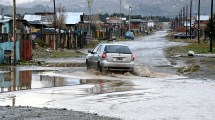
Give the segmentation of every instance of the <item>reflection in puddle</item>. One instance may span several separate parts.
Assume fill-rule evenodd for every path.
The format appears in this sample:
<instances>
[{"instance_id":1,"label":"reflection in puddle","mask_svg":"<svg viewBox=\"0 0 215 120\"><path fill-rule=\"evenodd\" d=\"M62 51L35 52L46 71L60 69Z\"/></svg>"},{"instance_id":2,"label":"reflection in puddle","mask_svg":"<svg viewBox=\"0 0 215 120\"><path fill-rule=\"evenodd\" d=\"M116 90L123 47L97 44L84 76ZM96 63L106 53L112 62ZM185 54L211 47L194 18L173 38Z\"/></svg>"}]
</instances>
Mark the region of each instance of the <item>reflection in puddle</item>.
<instances>
[{"instance_id":1,"label":"reflection in puddle","mask_svg":"<svg viewBox=\"0 0 215 120\"><path fill-rule=\"evenodd\" d=\"M81 83L91 84L95 84L95 86L91 88L86 89L87 92L91 94L101 94L105 93L120 92L133 90L133 85L134 87L133 83L127 81L113 80L93 80L87 79L89 80L81 80Z\"/></svg>"},{"instance_id":2,"label":"reflection in puddle","mask_svg":"<svg viewBox=\"0 0 215 120\"><path fill-rule=\"evenodd\" d=\"M45 66L52 67L86 67L85 61L84 63L50 63L47 65Z\"/></svg>"},{"instance_id":3,"label":"reflection in puddle","mask_svg":"<svg viewBox=\"0 0 215 120\"><path fill-rule=\"evenodd\" d=\"M39 74L45 71L35 71L29 70L25 71L21 71L14 69L8 68L6 69L2 69L0 70L4 72L0 72L0 85L1 89L0 92L8 92L20 90L24 90L36 88L56 87L65 86L79 84L81 84L80 83L79 79L69 78L60 77L52 76L44 76Z\"/></svg>"},{"instance_id":4,"label":"reflection in puddle","mask_svg":"<svg viewBox=\"0 0 215 120\"><path fill-rule=\"evenodd\" d=\"M8 68L6 69L0 69L0 79L0 86L1 88L0 93L7 92L22 90L32 89L37 88L44 88L53 87L68 86L86 84L94 85L94 87L85 89L87 90L85 91L90 94L98 94L116 92L129 91L133 89L133 85L132 83L128 81L112 80L107 80L97 79L99 80L93 79L79 79L67 77L64 77L43 75L43 72L48 72L50 71L33 70L19 71L18 69L12 68Z\"/></svg>"},{"instance_id":5,"label":"reflection in puddle","mask_svg":"<svg viewBox=\"0 0 215 120\"><path fill-rule=\"evenodd\" d=\"M87 86L82 89L80 94L83 95L82 91L85 95L100 94L118 92L130 91L134 89L133 86L135 85L129 81L115 80L93 79L78 79L67 77L51 76L53 72L53 69L52 71L32 70L20 71L17 69L11 69L9 68L4 70L0 68L0 85L1 89L0 93L16 91L32 89L38 88L50 88L64 86L86 85ZM23 106L32 104L36 105L41 104L40 102L53 100L52 99L46 98L40 96L36 96L39 95L34 93L27 95L30 97L26 97L23 93L21 97L14 95L13 94L4 96L0 96L0 105L10 105L12 106L25 105ZM49 73L51 73L47 75L44 75L44 72ZM51 97L53 93L51 91ZM32 103L31 101L36 101Z\"/></svg>"}]
</instances>

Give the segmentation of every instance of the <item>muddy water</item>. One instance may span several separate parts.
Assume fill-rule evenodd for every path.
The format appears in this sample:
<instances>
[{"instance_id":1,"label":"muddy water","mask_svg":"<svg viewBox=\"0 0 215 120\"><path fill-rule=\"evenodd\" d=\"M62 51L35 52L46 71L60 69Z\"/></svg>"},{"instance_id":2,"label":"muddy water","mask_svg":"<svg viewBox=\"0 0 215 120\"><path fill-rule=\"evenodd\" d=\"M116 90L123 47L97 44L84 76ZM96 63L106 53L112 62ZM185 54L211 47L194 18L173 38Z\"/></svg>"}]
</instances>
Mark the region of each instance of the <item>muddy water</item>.
<instances>
[{"instance_id":1,"label":"muddy water","mask_svg":"<svg viewBox=\"0 0 215 120\"><path fill-rule=\"evenodd\" d=\"M109 93L118 92L129 91L133 90L133 86L134 86L131 82L116 80L112 81L114 80L94 80L88 79L90 80L81 80L81 83L90 84L95 84L95 86L91 88L86 89L87 93L94 94L98 94Z\"/></svg>"},{"instance_id":2,"label":"muddy water","mask_svg":"<svg viewBox=\"0 0 215 120\"><path fill-rule=\"evenodd\" d=\"M67 76L59 76L51 74L53 72L57 72L56 71L48 70L22 70L11 68L1 68L0 71L0 86L1 88L0 93L6 92L10 92L15 91L32 89L45 88L55 87L68 86L81 85L86 84L95 85L91 88L87 88L86 91L89 94L98 94L114 92L127 91L128 91L132 90L133 86L133 84L132 83L118 80L114 80L94 79L78 79ZM48 72L49 74L42 74Z\"/></svg>"},{"instance_id":3,"label":"muddy water","mask_svg":"<svg viewBox=\"0 0 215 120\"><path fill-rule=\"evenodd\" d=\"M86 67L86 66L85 62L78 62L76 63L47 63L49 64L45 66L52 67Z\"/></svg>"}]
</instances>

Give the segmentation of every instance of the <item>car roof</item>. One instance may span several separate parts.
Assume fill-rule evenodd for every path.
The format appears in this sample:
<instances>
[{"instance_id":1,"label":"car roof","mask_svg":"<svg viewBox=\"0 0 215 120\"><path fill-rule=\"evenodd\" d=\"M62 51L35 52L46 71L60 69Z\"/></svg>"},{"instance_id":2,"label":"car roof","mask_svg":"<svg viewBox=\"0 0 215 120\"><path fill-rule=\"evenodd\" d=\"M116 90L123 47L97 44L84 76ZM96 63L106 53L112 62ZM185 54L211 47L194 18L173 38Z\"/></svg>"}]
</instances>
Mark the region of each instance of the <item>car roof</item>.
<instances>
[{"instance_id":1,"label":"car roof","mask_svg":"<svg viewBox=\"0 0 215 120\"><path fill-rule=\"evenodd\" d=\"M100 45L108 46L109 45L118 45L122 46L126 46L128 45L118 44L113 43L115 44L107 43L101 43Z\"/></svg>"}]
</instances>

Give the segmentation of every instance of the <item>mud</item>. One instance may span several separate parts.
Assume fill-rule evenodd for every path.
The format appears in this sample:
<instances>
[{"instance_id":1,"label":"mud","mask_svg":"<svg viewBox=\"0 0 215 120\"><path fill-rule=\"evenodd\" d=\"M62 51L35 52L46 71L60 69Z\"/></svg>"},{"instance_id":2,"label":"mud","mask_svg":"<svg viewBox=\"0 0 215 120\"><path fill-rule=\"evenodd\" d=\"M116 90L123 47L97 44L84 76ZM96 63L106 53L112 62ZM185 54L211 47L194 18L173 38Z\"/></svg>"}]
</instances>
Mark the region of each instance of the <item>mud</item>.
<instances>
[{"instance_id":1,"label":"mud","mask_svg":"<svg viewBox=\"0 0 215 120\"><path fill-rule=\"evenodd\" d=\"M197 54L191 57L186 55L186 53L175 53L171 51L170 51L166 53L168 55L166 55L169 60L170 62L171 60L172 68L171 70L175 71L175 73L179 75L183 75L191 78L205 80L215 80L215 60L215 55L211 56L200 56ZM192 69L196 66L198 66L198 69ZM181 70L186 72L180 72ZM174 56L178 55L177 56L177 57ZM184 68L186 69L183 69Z\"/></svg>"}]
</instances>

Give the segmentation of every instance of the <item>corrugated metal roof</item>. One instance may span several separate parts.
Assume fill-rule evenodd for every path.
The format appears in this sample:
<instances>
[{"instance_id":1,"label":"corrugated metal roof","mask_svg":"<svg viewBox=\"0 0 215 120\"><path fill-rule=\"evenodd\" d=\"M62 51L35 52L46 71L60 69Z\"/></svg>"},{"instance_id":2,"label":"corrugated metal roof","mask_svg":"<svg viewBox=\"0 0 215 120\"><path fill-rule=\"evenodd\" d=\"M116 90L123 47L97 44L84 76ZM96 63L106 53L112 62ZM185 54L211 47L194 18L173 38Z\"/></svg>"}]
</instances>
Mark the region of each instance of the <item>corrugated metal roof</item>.
<instances>
[{"instance_id":1,"label":"corrugated metal roof","mask_svg":"<svg viewBox=\"0 0 215 120\"><path fill-rule=\"evenodd\" d=\"M12 17L4 16L4 19L12 19ZM2 15L0 15L0 20L2 20Z\"/></svg>"},{"instance_id":2,"label":"corrugated metal roof","mask_svg":"<svg viewBox=\"0 0 215 120\"><path fill-rule=\"evenodd\" d=\"M139 22L143 23L144 21L141 19L131 19L131 22Z\"/></svg>"},{"instance_id":3,"label":"corrugated metal roof","mask_svg":"<svg viewBox=\"0 0 215 120\"><path fill-rule=\"evenodd\" d=\"M66 22L65 20L66 24L78 24L81 20L81 15L85 14L82 12L65 12L66 18Z\"/></svg>"},{"instance_id":4,"label":"corrugated metal roof","mask_svg":"<svg viewBox=\"0 0 215 120\"><path fill-rule=\"evenodd\" d=\"M66 22L65 20L66 24L76 24L80 22L81 20L81 15L85 14L82 12L66 12L64 13L66 17ZM25 14L24 19L30 22L35 21L42 21L42 17L43 19L42 15L26 15ZM59 15L58 12L57 15ZM45 22L44 20L43 22Z\"/></svg>"},{"instance_id":5,"label":"corrugated metal roof","mask_svg":"<svg viewBox=\"0 0 215 120\"><path fill-rule=\"evenodd\" d=\"M200 21L206 21L210 19L210 16L206 15L200 15ZM196 17L196 20L198 20L198 14Z\"/></svg>"},{"instance_id":6,"label":"corrugated metal roof","mask_svg":"<svg viewBox=\"0 0 215 120\"><path fill-rule=\"evenodd\" d=\"M7 19L5 20L0 20L0 24L1 23L9 22L10 20L11 19Z\"/></svg>"},{"instance_id":7,"label":"corrugated metal roof","mask_svg":"<svg viewBox=\"0 0 215 120\"><path fill-rule=\"evenodd\" d=\"M25 15L24 18L25 20L30 21L40 21L42 16L40 15Z\"/></svg>"}]
</instances>

